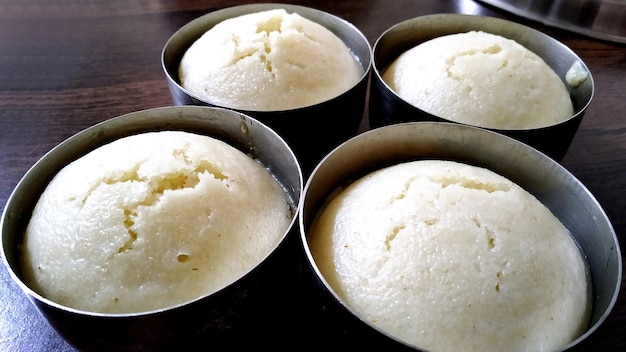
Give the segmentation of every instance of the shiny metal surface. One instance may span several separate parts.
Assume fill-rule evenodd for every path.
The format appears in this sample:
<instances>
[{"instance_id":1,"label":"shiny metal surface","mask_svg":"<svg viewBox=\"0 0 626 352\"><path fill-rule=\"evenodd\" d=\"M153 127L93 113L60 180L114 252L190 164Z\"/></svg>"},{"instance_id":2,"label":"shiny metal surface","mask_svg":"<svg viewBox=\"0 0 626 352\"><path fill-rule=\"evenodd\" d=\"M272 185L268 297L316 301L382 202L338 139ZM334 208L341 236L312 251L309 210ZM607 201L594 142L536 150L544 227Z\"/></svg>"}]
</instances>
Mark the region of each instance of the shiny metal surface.
<instances>
[{"instance_id":1,"label":"shiny metal surface","mask_svg":"<svg viewBox=\"0 0 626 352\"><path fill-rule=\"evenodd\" d=\"M372 79L370 87L369 114L370 127L378 127L393 123L412 121L428 121L451 122L451 121L431 114L404 101L383 81L381 72L403 52L423 42L440 36L476 30L480 30L514 40L542 58L551 69L562 79L570 94L574 108L574 116L558 124L541 128L523 129L506 129L486 128L492 131L498 132L517 139L534 147L558 161L563 159L593 98L595 86L592 73L579 56L569 48L555 39L537 30L512 21L486 16L455 14L432 14L409 19L392 26L379 36L373 47L373 60ZM586 80L576 87L569 84L566 79L567 71L576 63L580 63L586 75Z\"/></svg>"},{"instance_id":2,"label":"shiny metal surface","mask_svg":"<svg viewBox=\"0 0 626 352\"><path fill-rule=\"evenodd\" d=\"M351 137L357 133L364 112L369 78L372 62L372 50L368 40L360 30L352 24L329 13L309 7L286 4L273 4L265 3L235 6L212 12L198 18L181 27L166 43L162 52L162 67L165 74L174 105L194 105L217 106L212 103L194 95L181 86L178 76L178 69L181 58L189 46L204 33L218 23L226 19L261 11L280 8L293 12L324 26L340 38L352 52L361 66L363 73L360 80L350 89L339 96L322 103L296 109L273 111L260 111L238 110L255 118L271 127L284 137L294 150L306 175L324 155L337 145Z\"/></svg>"},{"instance_id":3,"label":"shiny metal surface","mask_svg":"<svg viewBox=\"0 0 626 352\"><path fill-rule=\"evenodd\" d=\"M297 264L296 251L299 242L296 221L297 208L303 185L303 175L294 154L281 137L268 127L245 115L232 111L216 108L190 106L157 108L131 113L99 123L76 134L59 144L35 163L22 178L10 196L0 221L4 264L14 280L42 315L59 334L77 349L94 351L185 350L195 347L197 343L204 342L216 347L243 344L242 340L233 340L234 336L255 327L250 333L254 337L260 320L265 325L270 309L272 316L281 317L280 312L275 306L287 298L282 294L289 294L291 287L281 287L276 277L295 279L297 272L288 270ZM81 311L63 306L47 299L31 289L20 278L19 244L33 208L47 184L58 171L70 162L103 144L122 137L143 132L161 130L182 130L212 136L228 143L262 162L282 184L292 201L294 212L290 227L282 237L282 241L255 269L225 288L185 304L150 312L126 314L104 314Z\"/></svg>"},{"instance_id":4,"label":"shiny metal surface","mask_svg":"<svg viewBox=\"0 0 626 352\"><path fill-rule=\"evenodd\" d=\"M622 0L479 0L479 1L509 12L513 14L551 26L582 34L593 38L622 43L626 43L626 1Z\"/></svg>"},{"instance_id":5,"label":"shiny metal surface","mask_svg":"<svg viewBox=\"0 0 626 352\"><path fill-rule=\"evenodd\" d=\"M587 257L594 291L592 314L588 329L583 335L562 349L567 349L581 342L600 326L613 308L619 293L622 277L622 259L618 239L610 221L602 208L587 188L566 169L550 158L520 142L500 134L477 128L458 124L435 122L409 122L382 127L358 135L331 152L315 169L305 186L300 207L299 225L301 238L317 288L327 294L322 299L327 310L341 317L342 324L338 328L355 343L374 344L386 339L387 344L398 344L369 323L356 317L328 284L321 274L308 247L307 232L318 210L328 195L338 187L383 166L405 161L428 158L454 160L487 168L508 178L530 192L548 207L570 231ZM366 336L377 341L364 340Z\"/></svg>"}]
</instances>

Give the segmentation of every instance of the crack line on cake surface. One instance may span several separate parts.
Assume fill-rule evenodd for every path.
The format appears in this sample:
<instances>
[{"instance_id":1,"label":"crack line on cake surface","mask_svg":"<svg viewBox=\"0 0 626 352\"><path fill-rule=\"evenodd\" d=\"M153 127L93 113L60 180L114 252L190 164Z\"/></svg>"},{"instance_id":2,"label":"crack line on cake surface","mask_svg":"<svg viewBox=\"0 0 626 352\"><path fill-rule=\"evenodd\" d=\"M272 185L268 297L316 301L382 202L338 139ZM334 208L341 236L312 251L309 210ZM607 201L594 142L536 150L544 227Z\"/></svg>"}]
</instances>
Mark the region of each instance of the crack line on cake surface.
<instances>
[{"instance_id":1,"label":"crack line on cake surface","mask_svg":"<svg viewBox=\"0 0 626 352\"><path fill-rule=\"evenodd\" d=\"M138 216L137 209L142 206L151 206L157 203L163 194L168 191L175 191L185 189L195 188L200 182L200 174L210 174L217 180L222 181L227 188L230 186L228 182L228 177L223 174L219 168L206 161L202 161L192 169L180 169L175 172L162 176L158 175L153 177L140 177L138 173L141 164L137 165L133 170L124 173L117 179L110 177L104 179L100 184L112 184L124 182L143 182L148 184L148 190L143 198L133 204L126 206L122 209L124 216L123 225L129 235L123 246L118 249L118 253L124 252L133 248L133 244L138 238L138 233L134 230L135 220ZM187 164L191 164L190 160L184 151L174 151L174 156L181 160L187 161Z\"/></svg>"},{"instance_id":2,"label":"crack line on cake surface","mask_svg":"<svg viewBox=\"0 0 626 352\"><path fill-rule=\"evenodd\" d=\"M456 53L448 58L447 57L446 63L446 67L445 69L448 77L455 80L461 80L461 77L459 77L453 72L453 68L456 64L456 60L460 58L465 57L472 56L480 54L489 55L496 55L502 52L502 48L499 44L495 44L484 48L474 49ZM507 60L503 60L503 61L499 69L505 68L508 64Z\"/></svg>"}]
</instances>

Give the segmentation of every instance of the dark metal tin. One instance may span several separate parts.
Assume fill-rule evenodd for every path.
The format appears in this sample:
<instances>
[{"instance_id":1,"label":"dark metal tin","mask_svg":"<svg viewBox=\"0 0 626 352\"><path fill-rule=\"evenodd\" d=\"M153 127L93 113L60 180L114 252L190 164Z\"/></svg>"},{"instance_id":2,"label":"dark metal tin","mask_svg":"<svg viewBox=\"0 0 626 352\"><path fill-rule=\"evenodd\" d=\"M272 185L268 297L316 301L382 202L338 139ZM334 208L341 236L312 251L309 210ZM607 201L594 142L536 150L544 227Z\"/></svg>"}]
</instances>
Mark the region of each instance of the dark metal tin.
<instances>
[{"instance_id":1,"label":"dark metal tin","mask_svg":"<svg viewBox=\"0 0 626 352\"><path fill-rule=\"evenodd\" d=\"M581 248L588 262L593 290L593 308L587 331L562 349L566 350L578 344L594 332L605 320L613 308L619 293L622 277L622 259L618 239L610 221L601 206L585 186L561 165L544 154L512 138L484 129L453 123L431 122L408 122L381 127L361 134L340 145L321 161L312 173L305 186L300 206L299 224L301 240L305 250L312 290L317 290L317 303L335 329L336 341L340 341L344 347L366 347L394 350L414 349L391 337L360 317L334 292L319 270L308 246L308 230L318 210L332 191L376 169L401 162L422 159L439 159L452 160L486 168L506 177L531 193L554 213L568 229Z\"/></svg>"},{"instance_id":2,"label":"dark metal tin","mask_svg":"<svg viewBox=\"0 0 626 352\"><path fill-rule=\"evenodd\" d=\"M182 88L178 75L178 69L181 58L189 46L208 30L221 21L242 15L266 10L282 8L289 12L294 12L325 27L343 40L361 66L363 73L359 81L350 89L337 97L321 103L296 109L273 111L260 111L238 110L261 121L277 131L295 151L306 176L324 155L340 143L357 134L364 112L372 60L372 49L367 39L359 29L350 23L331 14L308 7L286 4L251 4L231 7L209 13L190 22L175 32L165 45L162 54L162 66L165 73L174 105L198 105L217 106L202 99Z\"/></svg>"},{"instance_id":3,"label":"dark metal tin","mask_svg":"<svg viewBox=\"0 0 626 352\"><path fill-rule=\"evenodd\" d=\"M7 203L0 223L4 263L12 277L43 316L62 337L79 350L132 351L182 350L210 346L215 349L244 347L271 337L265 326L285 324L285 301L293 291L293 282L299 274L297 268L300 259L299 242L296 225L297 207L303 187L303 175L294 154L281 137L268 127L254 119L234 111L216 108L188 106L155 108L131 113L105 121L84 130L67 139L51 150L31 167L16 186ZM162 130L182 130L212 136L228 143L262 162L282 184L292 201L294 213L290 228L284 233L280 244L254 269L225 288L178 306L143 313L123 314L103 314L72 309L53 302L35 292L22 281L19 258L19 245L33 209L41 193L57 172L67 164L101 145L122 137L142 132Z\"/></svg>"},{"instance_id":4,"label":"dark metal tin","mask_svg":"<svg viewBox=\"0 0 626 352\"><path fill-rule=\"evenodd\" d=\"M429 121L448 122L452 121L428 113L404 101L383 81L381 71L395 60L403 52L423 42L443 35L466 32L473 30L480 30L514 40L540 56L556 73L564 82L572 98L575 113L572 117L559 124L542 128L515 130L488 128L489 130L507 135L532 146L558 161L563 159L575 135L581 121L593 97L594 91L594 82L589 70L578 56L568 47L551 37L537 30L511 21L485 16L454 14L436 14L418 17L401 22L391 27L380 36L374 45L374 54L372 80L370 91L369 120L372 128L400 122L417 121ZM587 79L579 86L575 88L567 84L565 80L566 72L578 61L587 73Z\"/></svg>"}]
</instances>

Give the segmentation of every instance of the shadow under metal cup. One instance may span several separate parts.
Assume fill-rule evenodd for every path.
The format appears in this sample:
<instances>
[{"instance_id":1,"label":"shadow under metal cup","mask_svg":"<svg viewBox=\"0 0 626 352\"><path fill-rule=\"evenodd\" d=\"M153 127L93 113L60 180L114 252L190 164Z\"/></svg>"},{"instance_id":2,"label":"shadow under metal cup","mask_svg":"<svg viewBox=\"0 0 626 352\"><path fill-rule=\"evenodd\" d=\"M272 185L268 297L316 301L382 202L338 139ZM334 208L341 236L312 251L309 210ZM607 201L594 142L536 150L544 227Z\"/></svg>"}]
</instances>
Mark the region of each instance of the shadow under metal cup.
<instances>
[{"instance_id":1,"label":"shadow under metal cup","mask_svg":"<svg viewBox=\"0 0 626 352\"><path fill-rule=\"evenodd\" d=\"M206 107L189 106L158 108L140 111L113 118L83 130L56 146L33 165L20 181L10 196L0 222L4 263L11 276L42 315L58 333L72 345L80 350L125 351L186 350L200 346L207 349L241 348L255 346L263 339L273 339L272 329L289 326L290 321L281 313L292 309L284 303L290 296L300 258L293 248L299 248L299 239L296 222L297 209L303 185L303 176L294 154L281 137L268 127L245 115L230 110ZM20 265L20 245L33 208L50 180L67 164L104 144L123 137L144 132L178 130L211 136L227 143L263 163L281 184L293 204L293 217L289 226L272 252L266 255L259 265L226 287L192 301L175 306L146 312L123 314L104 314L73 309L47 299L28 286L23 280Z\"/></svg>"},{"instance_id":2,"label":"shadow under metal cup","mask_svg":"<svg viewBox=\"0 0 626 352\"><path fill-rule=\"evenodd\" d=\"M585 64L571 49L553 38L535 29L510 21L491 17L459 14L436 14L418 17L401 22L388 29L377 39L373 49L373 68L370 92L369 121L372 128L400 122L425 121L454 122L444 118L433 115L410 104L398 96L382 79L382 73L399 55L421 43L441 36L472 31L481 31L502 36L515 41L541 57L556 73L563 81L569 92L573 103L574 115L559 124L539 128L519 129L508 129L486 128L492 131L507 135L523 142L539 150L558 161L563 159L575 135L586 110L591 102L594 92L594 84L592 76ZM566 80L566 74L575 63L579 63L587 77L577 88L569 85Z\"/></svg>"},{"instance_id":3,"label":"shadow under metal cup","mask_svg":"<svg viewBox=\"0 0 626 352\"><path fill-rule=\"evenodd\" d=\"M327 28L342 40L352 53L363 73L359 81L349 90L338 96L318 104L289 110L265 111L238 110L261 121L278 132L294 150L306 176L319 160L334 147L357 133L363 116L371 67L372 49L367 39L357 27L342 19L322 11L307 7L285 4L249 4L222 9L202 16L190 22L178 30L167 42L162 52L162 67L167 77L167 81L174 105L198 105L219 106L193 94L181 86L178 71L181 58L189 47L205 32L224 20L243 15L273 9L284 9L290 13L294 12Z\"/></svg>"},{"instance_id":4,"label":"shadow under metal cup","mask_svg":"<svg viewBox=\"0 0 626 352\"><path fill-rule=\"evenodd\" d=\"M371 322L364 320L335 292L319 269L315 257L309 247L309 230L317 213L331 193L370 172L398 163L422 159L435 159L450 160L486 168L503 176L516 183L533 195L551 210L554 215L564 224L580 247L588 263L592 290L592 310L589 323L585 332L563 348L567 349L579 344L596 330L605 320L613 308L619 293L622 277L622 259L618 239L610 221L598 202L579 180L562 166L544 154L516 140L495 132L460 124L437 122L407 122L377 128L354 137L333 150L314 170L305 185L300 206L299 223L301 240L305 249L312 291L316 293L316 300L329 325L333 325L334 335L331 344L352 349L410 350L414 349L374 326Z\"/></svg>"}]
</instances>

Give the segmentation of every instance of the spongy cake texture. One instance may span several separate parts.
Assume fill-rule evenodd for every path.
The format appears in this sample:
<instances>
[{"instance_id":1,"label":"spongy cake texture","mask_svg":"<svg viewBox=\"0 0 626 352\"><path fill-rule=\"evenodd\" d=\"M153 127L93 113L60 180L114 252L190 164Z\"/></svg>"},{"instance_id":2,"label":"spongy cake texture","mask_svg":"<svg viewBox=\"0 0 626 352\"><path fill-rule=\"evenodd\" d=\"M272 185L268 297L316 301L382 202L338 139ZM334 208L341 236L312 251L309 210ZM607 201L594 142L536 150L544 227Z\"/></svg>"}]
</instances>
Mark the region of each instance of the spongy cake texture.
<instances>
[{"instance_id":1,"label":"spongy cake texture","mask_svg":"<svg viewBox=\"0 0 626 352\"><path fill-rule=\"evenodd\" d=\"M513 182L486 169L450 161L423 160L398 164L376 171L337 191L321 209L311 226L308 237L313 258L327 282L346 303L365 320L405 342L430 351L552 351L572 341L586 329L591 305L585 262L578 247L560 221L538 200Z\"/></svg>"},{"instance_id":2,"label":"spongy cake texture","mask_svg":"<svg viewBox=\"0 0 626 352\"><path fill-rule=\"evenodd\" d=\"M271 252L284 235L293 217L293 210L285 191L264 166L226 143L208 136L176 131L144 133L116 140L93 151L63 168L48 185L36 205L26 231L22 251L23 273L30 286L48 299L67 306L91 312L118 313L140 312L174 306L197 298L226 286L249 271Z\"/></svg>"},{"instance_id":3,"label":"spongy cake texture","mask_svg":"<svg viewBox=\"0 0 626 352\"><path fill-rule=\"evenodd\" d=\"M401 54L382 74L382 78L398 96L415 106L434 115L454 121L482 127L502 129L523 129L544 127L562 122L573 115L572 101L564 83L542 58L513 40L481 31L473 31L434 38L418 45Z\"/></svg>"},{"instance_id":4,"label":"spongy cake texture","mask_svg":"<svg viewBox=\"0 0 626 352\"><path fill-rule=\"evenodd\" d=\"M222 21L209 30L190 46L182 58L179 69L180 85L194 95L215 105L238 109L263 111L292 109L316 104L344 93L358 82L363 73L361 68L342 40L323 26L294 13L288 13L282 9L275 9L240 16Z\"/></svg>"}]
</instances>

